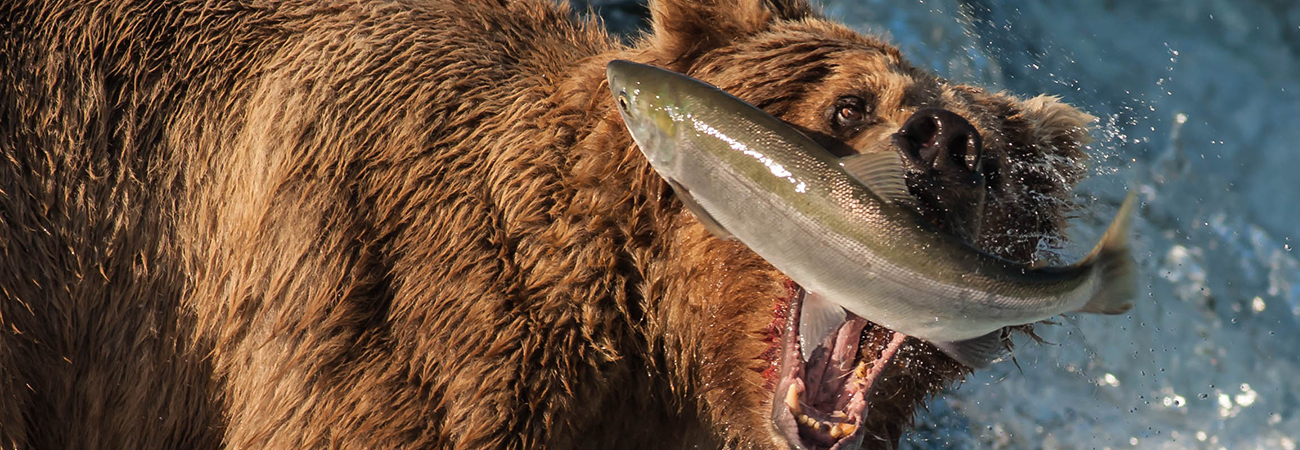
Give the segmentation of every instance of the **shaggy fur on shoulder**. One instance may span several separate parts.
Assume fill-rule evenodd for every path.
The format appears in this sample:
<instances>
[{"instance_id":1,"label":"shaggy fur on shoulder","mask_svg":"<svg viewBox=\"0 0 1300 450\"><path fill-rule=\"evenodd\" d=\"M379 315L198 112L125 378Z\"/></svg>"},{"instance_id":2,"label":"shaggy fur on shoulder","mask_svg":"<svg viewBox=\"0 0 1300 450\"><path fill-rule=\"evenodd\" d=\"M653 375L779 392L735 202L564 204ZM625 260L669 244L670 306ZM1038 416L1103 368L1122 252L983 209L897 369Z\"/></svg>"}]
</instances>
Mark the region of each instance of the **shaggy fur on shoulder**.
<instances>
[{"instance_id":1,"label":"shaggy fur on shoulder","mask_svg":"<svg viewBox=\"0 0 1300 450\"><path fill-rule=\"evenodd\" d=\"M780 446L769 424L772 327L780 318L790 281L742 245L710 237L647 164L628 137L605 85L605 63L616 58L655 64L707 80L818 136L862 149L896 130L911 111L933 105L959 112L980 130L995 170L980 246L1027 261L1042 237L1058 232L1069 205L1065 193L1078 178L1086 115L1051 98L1026 101L944 81L907 65L893 46L825 20L800 0L664 0L653 3L653 32L629 47L547 1L437 1L19 0L0 3L0 448L695 448ZM896 442L921 399L964 375L962 367L917 341L885 377L869 418L873 446ZM827 127L828 104L849 91L875 100L876 124L848 135Z\"/></svg>"}]
</instances>

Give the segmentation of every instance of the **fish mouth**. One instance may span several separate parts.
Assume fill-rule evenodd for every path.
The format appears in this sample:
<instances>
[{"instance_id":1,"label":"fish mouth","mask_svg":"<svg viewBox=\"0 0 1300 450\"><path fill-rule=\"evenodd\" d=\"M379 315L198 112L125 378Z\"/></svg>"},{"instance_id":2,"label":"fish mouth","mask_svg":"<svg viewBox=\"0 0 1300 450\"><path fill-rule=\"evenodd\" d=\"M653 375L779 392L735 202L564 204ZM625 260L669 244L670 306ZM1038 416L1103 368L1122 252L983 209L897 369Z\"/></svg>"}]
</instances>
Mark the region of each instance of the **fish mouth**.
<instances>
[{"instance_id":1,"label":"fish mouth","mask_svg":"<svg viewBox=\"0 0 1300 450\"><path fill-rule=\"evenodd\" d=\"M836 330L811 349L803 348L799 327L806 291L790 281L791 296L785 306L778 305L774 326L779 326L779 361L776 368L771 418L776 434L783 438L792 449L809 450L825 450L858 449L868 433L864 424L870 409L873 388L895 353L885 351L891 347L895 350L904 336L849 313Z\"/></svg>"}]
</instances>

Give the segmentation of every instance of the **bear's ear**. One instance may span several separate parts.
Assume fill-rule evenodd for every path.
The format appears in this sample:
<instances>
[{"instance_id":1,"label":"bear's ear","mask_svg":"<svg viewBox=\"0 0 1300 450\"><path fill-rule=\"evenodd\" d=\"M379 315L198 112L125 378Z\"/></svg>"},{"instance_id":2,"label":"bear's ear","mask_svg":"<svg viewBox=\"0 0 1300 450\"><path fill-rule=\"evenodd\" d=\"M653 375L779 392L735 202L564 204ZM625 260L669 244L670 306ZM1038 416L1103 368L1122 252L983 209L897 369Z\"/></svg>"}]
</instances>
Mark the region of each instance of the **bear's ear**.
<instances>
[{"instance_id":1,"label":"bear's ear","mask_svg":"<svg viewBox=\"0 0 1300 450\"><path fill-rule=\"evenodd\" d=\"M1097 118L1061 101L1055 96L1040 95L1019 103L1019 118L1026 126L1027 138L1041 151L1051 152L1059 158L1047 158L1057 171L1065 176L1064 181L1071 185L1078 182L1083 174L1083 162L1087 157L1083 147L1092 141L1089 128Z\"/></svg>"},{"instance_id":2,"label":"bear's ear","mask_svg":"<svg viewBox=\"0 0 1300 450\"><path fill-rule=\"evenodd\" d=\"M650 6L653 26L652 47L668 58L678 62L691 61L704 52L723 46L738 38L766 30L772 22L780 20L794 20L815 16L813 9L806 0L654 0Z\"/></svg>"},{"instance_id":3,"label":"bear's ear","mask_svg":"<svg viewBox=\"0 0 1300 450\"><path fill-rule=\"evenodd\" d=\"M1061 101L1055 96L1040 95L1020 103L1021 111L1032 132L1039 142L1049 143L1059 149L1078 149L1092 141L1087 127L1098 119L1097 118Z\"/></svg>"}]
</instances>

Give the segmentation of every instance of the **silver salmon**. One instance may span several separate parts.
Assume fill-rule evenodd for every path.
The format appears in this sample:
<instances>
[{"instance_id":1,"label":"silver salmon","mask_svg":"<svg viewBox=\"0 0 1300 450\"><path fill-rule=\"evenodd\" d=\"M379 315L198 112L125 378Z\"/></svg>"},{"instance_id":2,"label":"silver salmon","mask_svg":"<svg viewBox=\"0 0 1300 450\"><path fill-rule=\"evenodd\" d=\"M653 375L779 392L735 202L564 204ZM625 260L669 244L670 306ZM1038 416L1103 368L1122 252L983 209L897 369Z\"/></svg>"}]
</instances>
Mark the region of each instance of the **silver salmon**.
<instances>
[{"instance_id":1,"label":"silver salmon","mask_svg":"<svg viewBox=\"0 0 1300 450\"><path fill-rule=\"evenodd\" d=\"M805 305L803 312L812 322L842 320L843 309L899 333L923 339L964 364L983 368L1003 350L1000 331L1003 327L1037 322L1065 312L1116 314L1129 310L1136 292L1135 266L1126 243L1136 199L1131 192L1097 246L1083 260L1067 266L1040 266L1012 261L984 252L958 238L936 231L918 212L906 187L903 160L892 148L839 158L787 123L704 82L670 71L626 61L613 61L607 67L608 82L623 119L641 152L692 212L715 236L737 239L797 283L832 306Z\"/></svg>"}]
</instances>

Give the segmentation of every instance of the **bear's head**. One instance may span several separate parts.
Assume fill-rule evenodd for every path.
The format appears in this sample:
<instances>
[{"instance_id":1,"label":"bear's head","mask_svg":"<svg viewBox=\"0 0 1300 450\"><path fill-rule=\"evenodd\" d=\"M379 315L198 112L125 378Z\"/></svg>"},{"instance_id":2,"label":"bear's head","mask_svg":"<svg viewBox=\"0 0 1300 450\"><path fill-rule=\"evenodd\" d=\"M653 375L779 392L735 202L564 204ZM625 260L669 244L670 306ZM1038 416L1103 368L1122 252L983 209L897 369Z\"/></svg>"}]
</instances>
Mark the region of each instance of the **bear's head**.
<instances>
[{"instance_id":1,"label":"bear's head","mask_svg":"<svg viewBox=\"0 0 1300 450\"><path fill-rule=\"evenodd\" d=\"M664 0L652 3L652 29L628 58L676 71L707 81L798 127L833 152L897 151L907 160L909 190L919 199L923 215L943 230L966 238L982 249L1013 260L1031 261L1042 240L1058 236L1071 207L1069 191L1083 174L1083 149L1092 117L1051 97L1021 98L948 81L910 65L894 46L823 18L803 0ZM714 238L684 210L672 208L659 257L666 263L647 266L644 273L649 345L662 353L673 391L698 401L699 412L718 438L732 445L819 448L890 445L897 442L919 402L970 371L925 343L910 338L865 395L865 406L848 400L856 389L841 379L801 380L823 398L791 400L776 386L783 385L781 364L805 362L790 354L803 293L799 287L739 243ZM871 364L892 336L890 331L869 323L857 337L858 362ZM672 191L660 182L656 192L670 200Z\"/></svg>"}]
</instances>

